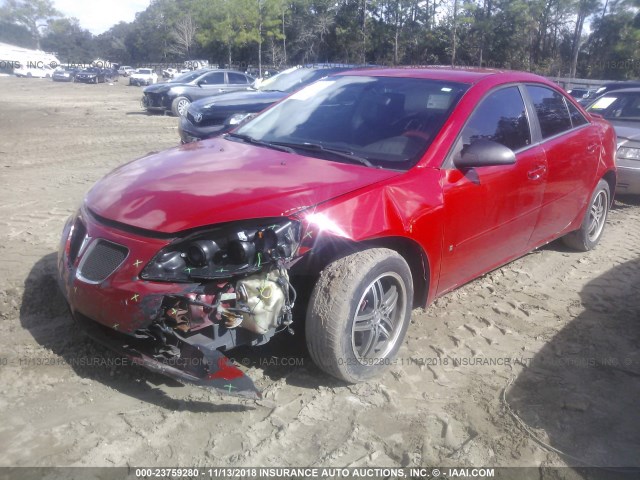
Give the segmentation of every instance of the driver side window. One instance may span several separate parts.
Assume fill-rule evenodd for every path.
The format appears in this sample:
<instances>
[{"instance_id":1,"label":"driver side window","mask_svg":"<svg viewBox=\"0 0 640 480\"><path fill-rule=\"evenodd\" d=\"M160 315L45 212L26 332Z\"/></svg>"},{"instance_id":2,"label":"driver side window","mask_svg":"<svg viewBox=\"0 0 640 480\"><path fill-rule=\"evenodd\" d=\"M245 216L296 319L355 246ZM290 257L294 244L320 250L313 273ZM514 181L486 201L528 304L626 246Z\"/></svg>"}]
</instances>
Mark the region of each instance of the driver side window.
<instances>
[{"instance_id":1,"label":"driver side window","mask_svg":"<svg viewBox=\"0 0 640 480\"><path fill-rule=\"evenodd\" d=\"M454 148L454 162L460 155L464 147L470 145L475 141L480 139L489 140L503 145L514 151L518 150L531 144L531 131L523 100L519 90L515 85L511 87L503 88L488 95L473 112Z\"/></svg>"}]
</instances>

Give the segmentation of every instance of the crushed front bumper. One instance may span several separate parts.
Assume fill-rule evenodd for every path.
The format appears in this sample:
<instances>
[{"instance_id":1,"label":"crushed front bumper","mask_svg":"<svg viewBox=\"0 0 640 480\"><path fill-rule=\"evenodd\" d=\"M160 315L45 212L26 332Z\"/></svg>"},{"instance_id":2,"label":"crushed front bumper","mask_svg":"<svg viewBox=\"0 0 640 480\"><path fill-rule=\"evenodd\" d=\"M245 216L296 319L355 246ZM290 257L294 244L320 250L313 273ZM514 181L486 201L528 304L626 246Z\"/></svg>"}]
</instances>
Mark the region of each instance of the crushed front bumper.
<instances>
[{"instance_id":1,"label":"crushed front bumper","mask_svg":"<svg viewBox=\"0 0 640 480\"><path fill-rule=\"evenodd\" d=\"M254 398L261 396L252 381L221 352L242 344L258 344L266 341L265 337L243 330L229 330L222 325L211 323L200 331L184 332L171 331L156 324L166 308L165 299L177 296L193 296L200 284L145 281L140 278L140 273L149 260L170 240L136 235L104 224L88 212L84 210L70 218L64 228L58 256L58 281L74 318L93 339L130 359L134 363L181 381L215 389L223 393ZM161 345L158 339L171 338L171 345Z\"/></svg>"}]
</instances>

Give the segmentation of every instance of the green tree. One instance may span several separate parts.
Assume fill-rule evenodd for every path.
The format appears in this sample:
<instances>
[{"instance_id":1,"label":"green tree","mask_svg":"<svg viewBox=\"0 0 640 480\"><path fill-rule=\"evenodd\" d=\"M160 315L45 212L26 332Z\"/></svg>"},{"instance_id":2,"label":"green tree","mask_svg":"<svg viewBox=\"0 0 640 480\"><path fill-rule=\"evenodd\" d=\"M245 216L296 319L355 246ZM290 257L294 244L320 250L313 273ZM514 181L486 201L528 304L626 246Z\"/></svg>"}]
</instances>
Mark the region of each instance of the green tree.
<instances>
[{"instance_id":1,"label":"green tree","mask_svg":"<svg viewBox=\"0 0 640 480\"><path fill-rule=\"evenodd\" d=\"M47 51L55 52L60 60L65 63L89 63L93 60L95 53L93 35L87 30L81 28L79 21L75 18L63 18L51 21L41 41L42 48Z\"/></svg>"},{"instance_id":2,"label":"green tree","mask_svg":"<svg viewBox=\"0 0 640 480\"><path fill-rule=\"evenodd\" d=\"M41 36L40 29L46 27L51 20L62 15L53 6L51 0L5 0L5 4L0 13L1 18L15 24L23 26L30 32L35 42L36 48L40 49L40 42Z\"/></svg>"}]
</instances>

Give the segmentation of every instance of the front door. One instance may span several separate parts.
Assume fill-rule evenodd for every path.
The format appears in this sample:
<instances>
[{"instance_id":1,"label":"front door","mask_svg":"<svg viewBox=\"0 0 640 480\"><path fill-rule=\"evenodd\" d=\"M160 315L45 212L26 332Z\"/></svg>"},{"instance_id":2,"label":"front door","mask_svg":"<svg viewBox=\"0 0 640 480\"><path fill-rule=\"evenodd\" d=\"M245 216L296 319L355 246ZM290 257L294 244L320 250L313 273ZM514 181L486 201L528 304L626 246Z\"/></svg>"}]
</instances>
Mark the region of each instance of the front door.
<instances>
[{"instance_id":1,"label":"front door","mask_svg":"<svg viewBox=\"0 0 640 480\"><path fill-rule=\"evenodd\" d=\"M532 146L529 117L519 87L508 86L492 92L482 101L471 116L458 139L450 157L442 170L442 180L445 214L445 226L442 261L438 290L439 294L452 289L483 273L501 265L525 252L539 213L545 186L547 168L545 154L541 146ZM511 165L483 167L462 171L454 167L455 158L463 149L478 139L491 140L511 148L516 154L516 163Z\"/></svg>"}]
</instances>

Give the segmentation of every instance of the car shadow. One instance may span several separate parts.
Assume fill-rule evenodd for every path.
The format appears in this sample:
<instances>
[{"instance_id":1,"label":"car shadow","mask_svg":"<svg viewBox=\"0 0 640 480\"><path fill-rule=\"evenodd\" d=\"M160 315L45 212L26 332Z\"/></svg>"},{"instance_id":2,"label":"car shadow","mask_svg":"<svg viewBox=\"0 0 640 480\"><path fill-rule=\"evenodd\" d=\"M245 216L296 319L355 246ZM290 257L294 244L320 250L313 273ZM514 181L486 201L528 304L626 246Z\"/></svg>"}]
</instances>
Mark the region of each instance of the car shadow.
<instances>
[{"instance_id":1,"label":"car shadow","mask_svg":"<svg viewBox=\"0 0 640 480\"><path fill-rule=\"evenodd\" d=\"M556 334L532 359L522 359L524 368L507 392L505 399L512 410L525 424L530 434L563 453L565 462L579 471L586 466L606 467L613 470L596 472L596 477L588 475L584 478L608 478L612 475L628 474L639 475L640 470L629 472L625 469L640 468L640 412L638 408L640 395L640 258L615 267L586 284L579 294L584 311Z\"/></svg>"},{"instance_id":2,"label":"car shadow","mask_svg":"<svg viewBox=\"0 0 640 480\"><path fill-rule=\"evenodd\" d=\"M143 110L139 111L125 112L125 115L137 115L150 117L154 117L171 116L165 112L161 112L151 111L153 112L145 111L141 111Z\"/></svg>"},{"instance_id":3,"label":"car shadow","mask_svg":"<svg viewBox=\"0 0 640 480\"><path fill-rule=\"evenodd\" d=\"M616 194L614 198L614 203L613 208L618 209L624 209L634 207L640 205L640 195Z\"/></svg>"}]
</instances>

